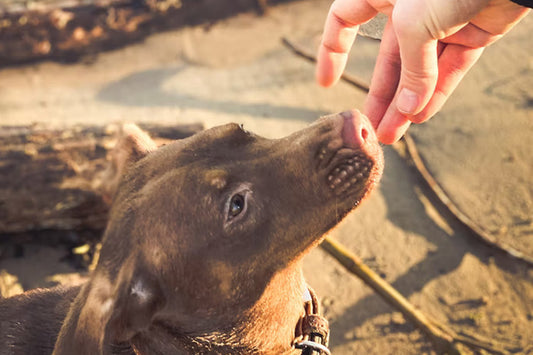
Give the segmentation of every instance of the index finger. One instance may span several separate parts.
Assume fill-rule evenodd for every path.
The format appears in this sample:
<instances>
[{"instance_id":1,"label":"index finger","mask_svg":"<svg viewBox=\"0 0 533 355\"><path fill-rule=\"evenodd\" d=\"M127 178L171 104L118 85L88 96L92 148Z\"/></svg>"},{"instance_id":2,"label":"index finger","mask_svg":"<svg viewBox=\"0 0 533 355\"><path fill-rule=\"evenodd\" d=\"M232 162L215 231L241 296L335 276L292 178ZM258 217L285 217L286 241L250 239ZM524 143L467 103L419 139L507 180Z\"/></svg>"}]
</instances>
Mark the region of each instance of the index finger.
<instances>
[{"instance_id":1,"label":"index finger","mask_svg":"<svg viewBox=\"0 0 533 355\"><path fill-rule=\"evenodd\" d=\"M377 10L370 5L366 0L335 0L332 4L326 20L323 34L317 58L317 66L316 77L319 84L323 86L330 86L338 80L342 73L345 67L349 51L357 34L359 25L371 19L377 14Z\"/></svg>"}]
</instances>

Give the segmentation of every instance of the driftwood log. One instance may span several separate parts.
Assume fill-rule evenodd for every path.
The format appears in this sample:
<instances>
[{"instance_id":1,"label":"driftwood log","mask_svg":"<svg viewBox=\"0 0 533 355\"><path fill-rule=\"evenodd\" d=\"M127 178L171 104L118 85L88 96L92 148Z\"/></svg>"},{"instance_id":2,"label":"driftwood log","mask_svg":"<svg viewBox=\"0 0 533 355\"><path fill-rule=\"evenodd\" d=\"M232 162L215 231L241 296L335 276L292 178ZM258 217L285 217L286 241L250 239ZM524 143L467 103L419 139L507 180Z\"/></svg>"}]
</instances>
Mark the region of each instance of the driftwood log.
<instances>
[{"instance_id":1,"label":"driftwood log","mask_svg":"<svg viewBox=\"0 0 533 355\"><path fill-rule=\"evenodd\" d=\"M108 207L97 190L106 166L106 157L109 150L113 148L115 140L114 126L102 127L75 127L61 130L32 126L22 127L0 127L0 242L17 234L37 233L44 238L52 233L45 233L49 231L101 230L105 227ZM149 125L140 125L157 140L180 139L191 135L203 129L201 124L171 126Z\"/></svg>"},{"instance_id":2,"label":"driftwood log","mask_svg":"<svg viewBox=\"0 0 533 355\"><path fill-rule=\"evenodd\" d=\"M289 0L35 0L31 1L21 0L2 0L0 4L0 67L10 64L14 64L43 59L51 59L63 61L77 61L81 56L119 47L142 39L154 32L192 25L209 24L237 13L254 10L261 14L265 13L269 5Z\"/></svg>"}]
</instances>

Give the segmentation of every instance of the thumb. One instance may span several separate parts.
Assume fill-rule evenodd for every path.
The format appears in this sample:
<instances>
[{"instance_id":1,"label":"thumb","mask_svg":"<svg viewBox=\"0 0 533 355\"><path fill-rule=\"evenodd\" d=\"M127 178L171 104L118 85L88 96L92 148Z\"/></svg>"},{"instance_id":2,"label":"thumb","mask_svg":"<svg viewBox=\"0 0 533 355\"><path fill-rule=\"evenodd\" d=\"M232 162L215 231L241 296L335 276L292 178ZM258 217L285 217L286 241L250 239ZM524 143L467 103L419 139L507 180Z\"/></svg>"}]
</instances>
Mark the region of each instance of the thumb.
<instances>
[{"instance_id":1,"label":"thumb","mask_svg":"<svg viewBox=\"0 0 533 355\"><path fill-rule=\"evenodd\" d=\"M393 11L392 18L393 27L396 34L399 46L401 61L401 75L395 100L397 109L403 114L410 116L418 114L426 106L433 94L436 86L438 75L437 39L433 37L424 25L423 15L424 10L419 7L411 7L402 6L402 2L397 2L396 6ZM410 2L403 2L404 5Z\"/></svg>"}]
</instances>

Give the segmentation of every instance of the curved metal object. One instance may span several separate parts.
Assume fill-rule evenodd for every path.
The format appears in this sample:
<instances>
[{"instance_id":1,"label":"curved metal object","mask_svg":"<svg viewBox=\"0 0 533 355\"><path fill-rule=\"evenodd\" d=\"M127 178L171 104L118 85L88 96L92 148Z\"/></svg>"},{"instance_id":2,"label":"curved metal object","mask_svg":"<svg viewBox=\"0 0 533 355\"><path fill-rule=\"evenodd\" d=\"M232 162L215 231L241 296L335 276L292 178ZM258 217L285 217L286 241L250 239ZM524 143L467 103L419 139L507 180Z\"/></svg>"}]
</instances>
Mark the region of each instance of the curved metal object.
<instances>
[{"instance_id":1,"label":"curved metal object","mask_svg":"<svg viewBox=\"0 0 533 355\"><path fill-rule=\"evenodd\" d=\"M303 350L310 348L313 350L324 353L328 355L331 355L331 352L326 346L316 342L307 340L303 340L294 344L295 348L300 349L305 349Z\"/></svg>"}]
</instances>

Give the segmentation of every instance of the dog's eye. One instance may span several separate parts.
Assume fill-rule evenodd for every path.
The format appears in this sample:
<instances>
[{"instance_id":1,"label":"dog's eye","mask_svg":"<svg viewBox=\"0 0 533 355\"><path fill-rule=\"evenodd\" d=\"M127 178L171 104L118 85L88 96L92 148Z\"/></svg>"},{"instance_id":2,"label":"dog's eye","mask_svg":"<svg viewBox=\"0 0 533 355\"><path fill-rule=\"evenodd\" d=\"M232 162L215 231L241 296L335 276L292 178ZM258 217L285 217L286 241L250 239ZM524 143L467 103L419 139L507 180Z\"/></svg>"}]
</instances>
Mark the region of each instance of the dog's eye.
<instances>
[{"instance_id":1,"label":"dog's eye","mask_svg":"<svg viewBox=\"0 0 533 355\"><path fill-rule=\"evenodd\" d=\"M240 194L236 194L231 198L229 206L228 214L228 218L232 218L237 216L238 215L244 210L245 206L245 200L244 196Z\"/></svg>"}]
</instances>

